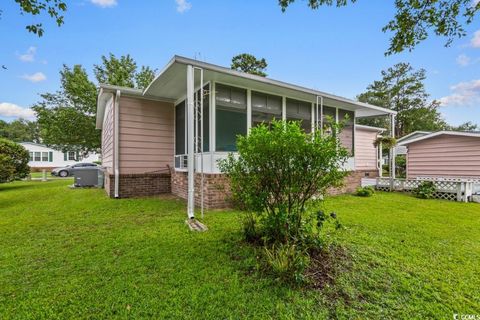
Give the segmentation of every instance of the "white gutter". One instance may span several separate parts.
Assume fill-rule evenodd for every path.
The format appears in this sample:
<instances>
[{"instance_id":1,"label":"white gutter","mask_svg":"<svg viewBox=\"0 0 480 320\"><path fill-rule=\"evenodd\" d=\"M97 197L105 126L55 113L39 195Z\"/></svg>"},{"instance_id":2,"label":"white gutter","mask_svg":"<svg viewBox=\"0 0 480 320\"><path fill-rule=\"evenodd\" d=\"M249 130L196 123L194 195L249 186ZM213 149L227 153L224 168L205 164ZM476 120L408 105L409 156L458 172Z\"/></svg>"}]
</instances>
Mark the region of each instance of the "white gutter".
<instances>
[{"instance_id":1,"label":"white gutter","mask_svg":"<svg viewBox=\"0 0 480 320\"><path fill-rule=\"evenodd\" d=\"M119 177L120 173L119 166L119 101L121 94L120 90L117 90L115 95L114 108L114 147L115 145L114 152L114 173L115 177L114 184L115 182L114 189L114 197L119 199Z\"/></svg>"}]
</instances>

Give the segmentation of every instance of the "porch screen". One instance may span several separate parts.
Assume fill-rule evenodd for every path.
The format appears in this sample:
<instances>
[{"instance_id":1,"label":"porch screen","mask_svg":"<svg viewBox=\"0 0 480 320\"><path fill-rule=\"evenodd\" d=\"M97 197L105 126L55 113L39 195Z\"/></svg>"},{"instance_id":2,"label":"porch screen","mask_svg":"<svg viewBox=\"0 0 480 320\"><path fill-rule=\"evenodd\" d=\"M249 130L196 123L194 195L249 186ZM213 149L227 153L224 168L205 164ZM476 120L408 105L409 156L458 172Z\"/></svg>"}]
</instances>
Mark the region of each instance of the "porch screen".
<instances>
[{"instance_id":1,"label":"porch screen","mask_svg":"<svg viewBox=\"0 0 480 320\"><path fill-rule=\"evenodd\" d=\"M346 149L350 151L352 156L354 155L354 112L340 109L338 111L339 118L339 122L344 124L343 130L340 133L339 138L341 143Z\"/></svg>"},{"instance_id":2,"label":"porch screen","mask_svg":"<svg viewBox=\"0 0 480 320\"><path fill-rule=\"evenodd\" d=\"M185 100L176 106L175 111L175 155L181 155L186 153L185 145L186 143L186 115L185 111L186 107Z\"/></svg>"},{"instance_id":3,"label":"porch screen","mask_svg":"<svg viewBox=\"0 0 480 320\"><path fill-rule=\"evenodd\" d=\"M325 106L323 106L323 127L324 133L330 134L334 133L333 132L332 124L335 123L336 119L336 108Z\"/></svg>"},{"instance_id":4,"label":"porch screen","mask_svg":"<svg viewBox=\"0 0 480 320\"><path fill-rule=\"evenodd\" d=\"M287 99L286 104L286 115L287 121L300 121L302 129L307 133L311 133L311 103L291 99Z\"/></svg>"},{"instance_id":5,"label":"porch screen","mask_svg":"<svg viewBox=\"0 0 480 320\"><path fill-rule=\"evenodd\" d=\"M237 151L236 144L236 139L237 135L247 135L246 90L234 87L217 84L216 89L216 151Z\"/></svg>"},{"instance_id":6,"label":"porch screen","mask_svg":"<svg viewBox=\"0 0 480 320\"><path fill-rule=\"evenodd\" d=\"M257 92L253 92L251 97L252 101L252 127L254 127L262 123L262 122L267 123L271 122L274 119L282 119L282 97L281 97Z\"/></svg>"}]
</instances>

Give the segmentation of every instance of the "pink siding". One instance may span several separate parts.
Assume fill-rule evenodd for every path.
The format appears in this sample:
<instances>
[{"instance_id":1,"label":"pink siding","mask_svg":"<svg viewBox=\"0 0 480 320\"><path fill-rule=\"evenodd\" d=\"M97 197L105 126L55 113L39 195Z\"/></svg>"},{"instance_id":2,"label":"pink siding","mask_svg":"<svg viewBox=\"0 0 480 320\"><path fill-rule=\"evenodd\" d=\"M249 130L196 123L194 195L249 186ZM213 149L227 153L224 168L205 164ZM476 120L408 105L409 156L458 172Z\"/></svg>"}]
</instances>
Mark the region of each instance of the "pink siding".
<instances>
[{"instance_id":1,"label":"pink siding","mask_svg":"<svg viewBox=\"0 0 480 320\"><path fill-rule=\"evenodd\" d=\"M149 100L121 97L120 102L119 115L119 141L120 145L119 154L119 164L121 174L154 172L167 169L167 165L173 165L174 149L174 108L173 104Z\"/></svg>"},{"instance_id":2,"label":"pink siding","mask_svg":"<svg viewBox=\"0 0 480 320\"><path fill-rule=\"evenodd\" d=\"M378 133L377 131L369 130L356 127L355 144L355 166L356 170L377 170L377 149L373 144L377 137Z\"/></svg>"},{"instance_id":3,"label":"pink siding","mask_svg":"<svg viewBox=\"0 0 480 320\"><path fill-rule=\"evenodd\" d=\"M103 126L102 135L101 140L102 138L102 146L101 150L102 158L102 165L107 168L107 172L112 175L113 171L113 146L114 142L113 139L114 135L113 134L114 122L113 103L113 99L111 99L106 106Z\"/></svg>"},{"instance_id":4,"label":"pink siding","mask_svg":"<svg viewBox=\"0 0 480 320\"><path fill-rule=\"evenodd\" d=\"M480 177L480 138L448 135L441 135L436 137L415 142L408 145L407 162L407 174L408 178L414 178L418 176L437 176L442 177L447 176L470 177Z\"/></svg>"}]
</instances>

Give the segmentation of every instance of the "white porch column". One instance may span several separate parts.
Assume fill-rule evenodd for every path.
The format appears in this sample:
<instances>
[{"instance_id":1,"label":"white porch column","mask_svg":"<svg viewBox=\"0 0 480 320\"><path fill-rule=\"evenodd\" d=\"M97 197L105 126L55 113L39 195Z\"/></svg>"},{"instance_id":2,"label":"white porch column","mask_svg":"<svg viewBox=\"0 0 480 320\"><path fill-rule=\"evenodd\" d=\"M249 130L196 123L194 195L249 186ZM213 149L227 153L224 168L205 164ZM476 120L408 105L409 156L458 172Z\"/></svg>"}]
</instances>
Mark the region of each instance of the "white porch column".
<instances>
[{"instance_id":1,"label":"white porch column","mask_svg":"<svg viewBox=\"0 0 480 320\"><path fill-rule=\"evenodd\" d=\"M284 95L282 98L282 120L285 121L287 120L286 107L286 98Z\"/></svg>"},{"instance_id":2,"label":"white porch column","mask_svg":"<svg viewBox=\"0 0 480 320\"><path fill-rule=\"evenodd\" d=\"M186 98L187 104L187 153L188 175L188 191L187 212L189 220L194 218L194 169L195 165L194 163L195 159L194 148L194 73L192 65L187 65L187 94Z\"/></svg>"},{"instance_id":3,"label":"white porch column","mask_svg":"<svg viewBox=\"0 0 480 320\"><path fill-rule=\"evenodd\" d=\"M396 177L396 174L395 169L396 165L395 156L396 158L395 150L395 146L391 146L393 147L390 150L390 178L390 187L392 191L394 188L394 181ZM391 137L395 139L395 115L391 114L390 124L391 128Z\"/></svg>"},{"instance_id":4,"label":"white porch column","mask_svg":"<svg viewBox=\"0 0 480 320\"><path fill-rule=\"evenodd\" d=\"M247 136L250 132L250 130L252 126L252 112L251 93L251 89L247 89Z\"/></svg>"}]
</instances>

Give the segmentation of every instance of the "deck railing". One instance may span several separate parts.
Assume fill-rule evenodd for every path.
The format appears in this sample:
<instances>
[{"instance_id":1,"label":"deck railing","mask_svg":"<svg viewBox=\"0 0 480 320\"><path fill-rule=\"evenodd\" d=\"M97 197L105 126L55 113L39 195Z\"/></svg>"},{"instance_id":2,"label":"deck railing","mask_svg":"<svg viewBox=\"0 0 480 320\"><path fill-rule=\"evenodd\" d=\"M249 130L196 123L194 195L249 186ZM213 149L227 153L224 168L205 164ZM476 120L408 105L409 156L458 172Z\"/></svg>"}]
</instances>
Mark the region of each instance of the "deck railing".
<instances>
[{"instance_id":1,"label":"deck railing","mask_svg":"<svg viewBox=\"0 0 480 320\"><path fill-rule=\"evenodd\" d=\"M385 191L397 191L410 192L417 188L423 181L432 181L436 187L436 191L433 196L436 198L441 199L456 201L466 202L470 201L473 194L474 186L475 182L471 179L456 178L456 179L451 178L447 179L443 178L423 177L420 179L393 179L385 177L386 178L377 178L376 183L376 188Z\"/></svg>"}]
</instances>

